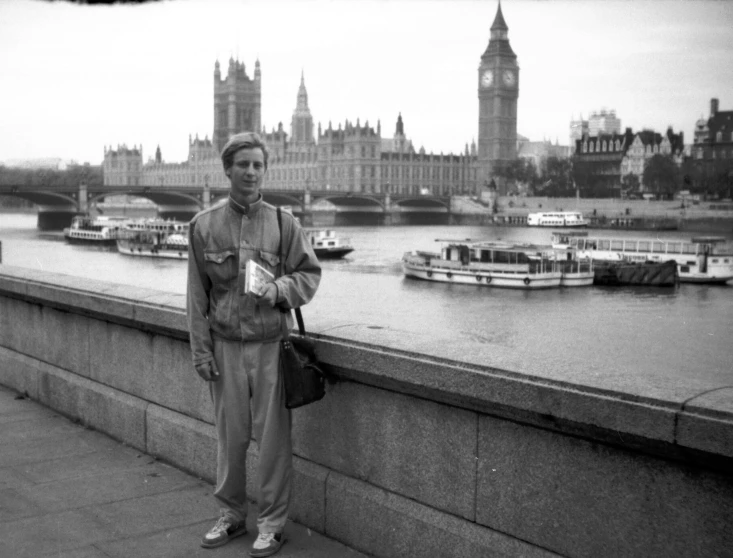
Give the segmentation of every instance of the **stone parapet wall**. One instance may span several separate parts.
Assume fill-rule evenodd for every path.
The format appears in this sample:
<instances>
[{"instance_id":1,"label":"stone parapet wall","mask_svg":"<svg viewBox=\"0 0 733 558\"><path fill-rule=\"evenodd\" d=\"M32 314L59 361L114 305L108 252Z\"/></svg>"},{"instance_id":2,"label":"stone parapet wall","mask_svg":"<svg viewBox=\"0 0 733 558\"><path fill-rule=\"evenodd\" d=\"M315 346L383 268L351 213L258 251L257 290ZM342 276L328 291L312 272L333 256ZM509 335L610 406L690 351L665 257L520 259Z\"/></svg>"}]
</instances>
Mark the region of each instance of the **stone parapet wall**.
<instances>
[{"instance_id":1,"label":"stone parapet wall","mask_svg":"<svg viewBox=\"0 0 733 558\"><path fill-rule=\"evenodd\" d=\"M295 466L293 519L359 550L379 557L470 556L666 557L725 556L733 546L733 388L717 390L684 403L643 398L399 350L375 344L371 332L353 326L339 336L318 336L318 357L340 378L323 401L293 412ZM216 444L208 389L191 367L182 296L0 265L0 382L115 438L213 481L215 473ZM252 479L257 452L253 443L248 468Z\"/></svg>"}]
</instances>

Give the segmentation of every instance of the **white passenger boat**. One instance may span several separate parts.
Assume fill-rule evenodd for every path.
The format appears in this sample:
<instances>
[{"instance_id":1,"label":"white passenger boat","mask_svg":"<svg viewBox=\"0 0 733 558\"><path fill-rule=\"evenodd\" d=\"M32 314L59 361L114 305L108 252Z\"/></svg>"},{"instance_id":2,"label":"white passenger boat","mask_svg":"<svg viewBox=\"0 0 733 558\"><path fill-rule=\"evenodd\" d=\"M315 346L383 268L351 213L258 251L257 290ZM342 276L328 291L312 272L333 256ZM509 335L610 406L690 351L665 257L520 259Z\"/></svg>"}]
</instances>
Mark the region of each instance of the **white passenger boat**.
<instances>
[{"instance_id":1,"label":"white passenger boat","mask_svg":"<svg viewBox=\"0 0 733 558\"><path fill-rule=\"evenodd\" d=\"M350 253L355 249L350 245L350 239L340 237L332 230L326 230L306 229L305 232L313 248L316 255L319 259L334 259L341 258Z\"/></svg>"},{"instance_id":2,"label":"white passenger boat","mask_svg":"<svg viewBox=\"0 0 733 558\"><path fill-rule=\"evenodd\" d=\"M723 237L713 236L694 237L690 240L647 238L643 239L590 237L586 232L557 231L552 233L552 246L558 248L568 247L575 250L579 258L591 258L597 261L624 262L664 262L672 260L677 263L679 282L704 283L725 283L733 278L733 245Z\"/></svg>"},{"instance_id":3,"label":"white passenger boat","mask_svg":"<svg viewBox=\"0 0 733 558\"><path fill-rule=\"evenodd\" d=\"M527 225L531 226L546 227L584 227L588 226L588 222L580 212L540 212L527 214Z\"/></svg>"},{"instance_id":4,"label":"white passenger boat","mask_svg":"<svg viewBox=\"0 0 733 558\"><path fill-rule=\"evenodd\" d=\"M403 273L408 277L432 281L523 289L538 289L565 286L587 286L593 283L594 274L592 262L575 260L572 250L554 250L550 247L483 241L444 241L440 253L417 251L405 253L402 259Z\"/></svg>"},{"instance_id":5,"label":"white passenger boat","mask_svg":"<svg viewBox=\"0 0 733 558\"><path fill-rule=\"evenodd\" d=\"M188 235L189 226L187 222L158 219L143 219L130 222L121 235L117 242L118 251L123 255L179 259L188 259Z\"/></svg>"},{"instance_id":6,"label":"white passenger boat","mask_svg":"<svg viewBox=\"0 0 733 558\"><path fill-rule=\"evenodd\" d=\"M114 244L119 237L121 231L131 220L126 217L104 216L74 216L72 220L70 227L64 228L63 233L67 241L74 243L107 244Z\"/></svg>"}]
</instances>

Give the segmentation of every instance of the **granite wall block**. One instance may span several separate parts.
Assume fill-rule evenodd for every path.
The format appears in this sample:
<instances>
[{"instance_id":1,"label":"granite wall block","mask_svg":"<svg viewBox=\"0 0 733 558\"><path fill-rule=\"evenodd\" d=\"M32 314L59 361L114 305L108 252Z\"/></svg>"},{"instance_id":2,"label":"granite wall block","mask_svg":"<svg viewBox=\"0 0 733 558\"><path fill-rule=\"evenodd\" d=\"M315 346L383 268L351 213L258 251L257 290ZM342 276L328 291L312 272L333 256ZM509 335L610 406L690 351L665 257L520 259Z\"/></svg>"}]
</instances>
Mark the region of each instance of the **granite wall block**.
<instances>
[{"instance_id":1,"label":"granite wall block","mask_svg":"<svg viewBox=\"0 0 733 558\"><path fill-rule=\"evenodd\" d=\"M477 522L566 556L607 558L684 556L688 558L724 555L733 545L733 477L691 467L612 446L486 416L480 418Z\"/></svg>"},{"instance_id":2,"label":"granite wall block","mask_svg":"<svg viewBox=\"0 0 733 558\"><path fill-rule=\"evenodd\" d=\"M708 452L721 454L733 459L733 419L729 411L733 406L733 387L726 386L703 394L688 402L678 416L676 425L675 438L680 445Z\"/></svg>"},{"instance_id":3,"label":"granite wall block","mask_svg":"<svg viewBox=\"0 0 733 558\"><path fill-rule=\"evenodd\" d=\"M31 358L12 350L0 347L0 384L4 385L13 389L20 393L27 393L30 398L36 400L38 399L38 383L39 369L50 366L35 359Z\"/></svg>"},{"instance_id":4,"label":"granite wall block","mask_svg":"<svg viewBox=\"0 0 733 558\"><path fill-rule=\"evenodd\" d=\"M96 381L138 397L151 400L153 395L147 389L149 376L153 373L153 339L154 335L135 329L95 319L89 328L89 348L90 356L89 377Z\"/></svg>"},{"instance_id":5,"label":"granite wall block","mask_svg":"<svg viewBox=\"0 0 733 558\"><path fill-rule=\"evenodd\" d=\"M294 457L293 462L293 474L291 508L290 517L295 521L320 533L325 532L326 514L326 481L330 470L306 460Z\"/></svg>"},{"instance_id":6,"label":"granite wall block","mask_svg":"<svg viewBox=\"0 0 733 558\"><path fill-rule=\"evenodd\" d=\"M340 541L348 541L349 546L375 556L398 556L402 558L423 558L427 556L438 556L442 558L492 558L496 557L533 558L557 558L557 555L517 539L435 509L360 481L332 472L327 479L326 535Z\"/></svg>"},{"instance_id":7,"label":"granite wall block","mask_svg":"<svg viewBox=\"0 0 733 558\"><path fill-rule=\"evenodd\" d=\"M206 423L150 403L147 410L147 453L161 458L180 468L193 473L210 482L215 482L216 476L216 467L217 445L214 427Z\"/></svg>"},{"instance_id":8,"label":"granite wall block","mask_svg":"<svg viewBox=\"0 0 733 558\"><path fill-rule=\"evenodd\" d=\"M88 375L89 357L89 337L90 319L76 314L51 308L43 305L38 312L31 310L33 346L27 354L42 361L52 363L58 367L84 376Z\"/></svg>"},{"instance_id":9,"label":"granite wall block","mask_svg":"<svg viewBox=\"0 0 733 558\"><path fill-rule=\"evenodd\" d=\"M303 458L468 519L474 516L477 420L476 413L352 382L341 382L321 401L293 412L294 452Z\"/></svg>"},{"instance_id":10,"label":"granite wall block","mask_svg":"<svg viewBox=\"0 0 733 558\"><path fill-rule=\"evenodd\" d=\"M142 377L145 387L146 397L160 405L212 424L214 423L213 408L209 387L197 374L193 366L188 342L161 335L154 335L152 339L152 365L149 372Z\"/></svg>"},{"instance_id":11,"label":"granite wall block","mask_svg":"<svg viewBox=\"0 0 733 558\"><path fill-rule=\"evenodd\" d=\"M82 377L59 369L49 369L40 370L38 399L46 405L68 416L80 419L82 423L139 449L144 450L146 437L145 413L148 404L144 401Z\"/></svg>"}]
</instances>

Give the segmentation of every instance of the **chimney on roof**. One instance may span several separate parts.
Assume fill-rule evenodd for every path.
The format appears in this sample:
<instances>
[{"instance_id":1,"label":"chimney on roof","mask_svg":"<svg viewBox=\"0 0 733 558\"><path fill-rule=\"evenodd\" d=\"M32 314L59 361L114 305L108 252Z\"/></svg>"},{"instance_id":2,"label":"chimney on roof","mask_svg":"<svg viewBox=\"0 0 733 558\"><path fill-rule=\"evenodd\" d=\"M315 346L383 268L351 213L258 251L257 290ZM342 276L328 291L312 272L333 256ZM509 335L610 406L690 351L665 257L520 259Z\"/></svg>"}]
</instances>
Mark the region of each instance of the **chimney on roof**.
<instances>
[{"instance_id":1,"label":"chimney on roof","mask_svg":"<svg viewBox=\"0 0 733 558\"><path fill-rule=\"evenodd\" d=\"M710 104L710 106L711 118L715 117L718 111L719 104L719 100L716 98L712 98Z\"/></svg>"}]
</instances>

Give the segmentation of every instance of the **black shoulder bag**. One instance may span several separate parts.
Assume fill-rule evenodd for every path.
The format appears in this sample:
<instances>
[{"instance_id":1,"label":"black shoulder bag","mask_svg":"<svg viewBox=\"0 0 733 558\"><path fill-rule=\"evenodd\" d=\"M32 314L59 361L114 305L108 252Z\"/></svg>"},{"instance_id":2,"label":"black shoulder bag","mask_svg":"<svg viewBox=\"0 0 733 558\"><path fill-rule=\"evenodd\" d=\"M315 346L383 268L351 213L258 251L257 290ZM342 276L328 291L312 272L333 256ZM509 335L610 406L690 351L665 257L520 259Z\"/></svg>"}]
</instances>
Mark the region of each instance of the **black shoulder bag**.
<instances>
[{"instance_id":1,"label":"black shoulder bag","mask_svg":"<svg viewBox=\"0 0 733 558\"><path fill-rule=\"evenodd\" d=\"M286 408L291 409L297 408L322 399L325 394L325 373L318 367L315 351L315 342L306 336L303 319L300 308L294 308L299 331L299 337L291 337L287 324L286 316L291 310L281 309L282 338L280 348L280 367L284 384L286 404ZM284 275L284 264L282 222L281 210L278 206L277 211L278 226L280 235L279 245L280 269L280 276Z\"/></svg>"}]
</instances>

